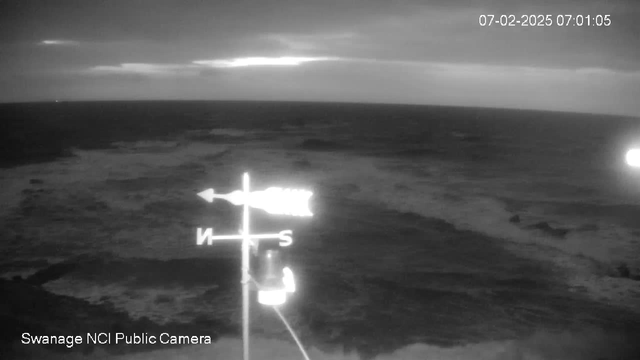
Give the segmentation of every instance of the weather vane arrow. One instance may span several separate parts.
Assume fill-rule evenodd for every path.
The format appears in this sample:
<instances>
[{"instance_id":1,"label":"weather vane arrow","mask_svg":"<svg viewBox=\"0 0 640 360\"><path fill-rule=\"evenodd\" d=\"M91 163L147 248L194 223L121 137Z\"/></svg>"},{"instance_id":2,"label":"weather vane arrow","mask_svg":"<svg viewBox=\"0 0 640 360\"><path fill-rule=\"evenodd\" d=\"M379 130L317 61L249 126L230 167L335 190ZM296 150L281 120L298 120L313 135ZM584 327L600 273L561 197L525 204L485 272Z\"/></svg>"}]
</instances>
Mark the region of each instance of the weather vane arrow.
<instances>
[{"instance_id":1,"label":"weather vane arrow","mask_svg":"<svg viewBox=\"0 0 640 360\"><path fill-rule=\"evenodd\" d=\"M199 196L205 200L210 203L212 203L215 197L215 194L213 189L211 188L206 190L205 190L197 194Z\"/></svg>"},{"instance_id":2,"label":"weather vane arrow","mask_svg":"<svg viewBox=\"0 0 640 360\"><path fill-rule=\"evenodd\" d=\"M217 199L224 199L237 206L246 204L254 208L261 209L271 214L281 215L304 216L311 216L313 215L309 209L309 200L314 193L304 190L275 187L271 187L262 191L254 191L247 194L243 191L237 190L227 194L216 194L214 189L210 188L199 193L197 195L210 203Z\"/></svg>"}]
</instances>

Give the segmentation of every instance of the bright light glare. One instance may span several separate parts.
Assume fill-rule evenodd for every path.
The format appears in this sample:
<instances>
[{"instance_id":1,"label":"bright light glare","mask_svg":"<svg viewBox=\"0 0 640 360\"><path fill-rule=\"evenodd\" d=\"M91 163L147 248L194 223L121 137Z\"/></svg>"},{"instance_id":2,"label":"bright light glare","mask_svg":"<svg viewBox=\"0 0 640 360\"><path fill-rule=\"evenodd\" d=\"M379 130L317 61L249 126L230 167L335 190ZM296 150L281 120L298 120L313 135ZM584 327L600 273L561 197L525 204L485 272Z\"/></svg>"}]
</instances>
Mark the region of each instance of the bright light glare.
<instances>
[{"instance_id":1,"label":"bright light glare","mask_svg":"<svg viewBox=\"0 0 640 360\"><path fill-rule=\"evenodd\" d=\"M328 60L327 58L319 57L314 58L312 57L248 57L244 58L238 58L227 60L203 60L193 61L194 64L215 67L237 67L260 66L296 66L306 62Z\"/></svg>"},{"instance_id":2,"label":"bright light glare","mask_svg":"<svg viewBox=\"0 0 640 360\"><path fill-rule=\"evenodd\" d=\"M640 149L630 149L626 154L626 161L629 166L636 167L640 167Z\"/></svg>"},{"instance_id":3,"label":"bright light glare","mask_svg":"<svg viewBox=\"0 0 640 360\"><path fill-rule=\"evenodd\" d=\"M262 290L258 292L258 301L260 304L273 306L278 305L283 305L286 301L286 292L283 290Z\"/></svg>"}]
</instances>

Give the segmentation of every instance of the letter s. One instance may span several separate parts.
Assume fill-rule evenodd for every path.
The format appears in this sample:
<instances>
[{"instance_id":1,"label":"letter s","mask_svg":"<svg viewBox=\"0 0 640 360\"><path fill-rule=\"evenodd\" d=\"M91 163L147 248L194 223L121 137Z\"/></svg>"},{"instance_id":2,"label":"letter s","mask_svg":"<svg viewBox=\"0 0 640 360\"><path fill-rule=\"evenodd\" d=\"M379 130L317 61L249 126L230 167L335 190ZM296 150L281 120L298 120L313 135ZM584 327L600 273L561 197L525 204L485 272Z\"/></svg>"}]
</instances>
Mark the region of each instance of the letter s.
<instances>
[{"instance_id":1,"label":"letter s","mask_svg":"<svg viewBox=\"0 0 640 360\"><path fill-rule=\"evenodd\" d=\"M292 231L290 230L284 230L279 233L280 243L278 244L282 247L286 247L291 245L292 243L292 239L291 234L292 236Z\"/></svg>"}]
</instances>

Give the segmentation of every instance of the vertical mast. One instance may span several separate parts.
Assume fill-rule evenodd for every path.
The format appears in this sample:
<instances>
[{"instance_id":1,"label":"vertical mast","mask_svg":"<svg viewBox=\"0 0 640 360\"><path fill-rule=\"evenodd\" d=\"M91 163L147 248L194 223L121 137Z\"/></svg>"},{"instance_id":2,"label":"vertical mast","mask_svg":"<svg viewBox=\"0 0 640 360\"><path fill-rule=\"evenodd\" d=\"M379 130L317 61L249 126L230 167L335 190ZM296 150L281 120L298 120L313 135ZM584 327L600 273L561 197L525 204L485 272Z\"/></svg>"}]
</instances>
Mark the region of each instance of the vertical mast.
<instances>
[{"instance_id":1,"label":"vertical mast","mask_svg":"<svg viewBox=\"0 0 640 360\"><path fill-rule=\"evenodd\" d=\"M242 289L243 301L243 360L249 360L249 299L250 265L249 248L250 244L249 215L249 199L250 195L249 182L249 173L243 173L243 191L244 195L243 214L243 229L242 252L242 279L243 291Z\"/></svg>"}]
</instances>

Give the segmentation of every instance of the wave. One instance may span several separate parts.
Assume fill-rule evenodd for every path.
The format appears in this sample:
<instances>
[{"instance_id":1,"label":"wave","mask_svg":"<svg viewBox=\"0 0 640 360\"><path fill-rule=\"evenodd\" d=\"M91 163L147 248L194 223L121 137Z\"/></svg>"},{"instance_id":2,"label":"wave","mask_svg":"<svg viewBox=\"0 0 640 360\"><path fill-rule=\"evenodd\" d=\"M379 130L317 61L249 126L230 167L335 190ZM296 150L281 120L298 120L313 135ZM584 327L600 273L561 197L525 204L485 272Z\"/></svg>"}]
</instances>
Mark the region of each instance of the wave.
<instances>
[{"instance_id":1,"label":"wave","mask_svg":"<svg viewBox=\"0 0 640 360\"><path fill-rule=\"evenodd\" d=\"M383 160L338 152L313 152L271 147L265 149L264 144L248 144L233 150L212 164L209 158L223 150L210 144L194 143L174 149L170 154L124 153L105 151L81 152L79 158L42 167L13 168L6 178L23 179L33 176L44 180L40 185L54 190L43 194L38 204L54 211L45 212L57 216L69 211L68 221L59 221L45 216L38 219L38 226L47 231L37 232L16 245L35 257L61 249L69 256L108 250L118 258L147 257L150 261L117 261L99 269L84 263L72 276L43 275L44 287L53 292L115 305L135 316L152 316L159 322L169 318L187 319L199 311L216 312L226 307L223 317L235 317L237 293L229 292L227 297L216 298L221 302L204 304L219 290L201 283L190 283L191 287L162 286L161 277L143 280L145 272L177 276L180 272L166 274L163 269L180 266L179 262L163 263L161 259L224 257L232 252L222 246L205 250L194 246L194 228L211 220L212 213L218 219L228 220L231 207L205 207L194 194L203 186L238 186L241 171L251 169L256 188L273 184L310 187L316 194L313 202L322 208L324 199L350 199L359 206L338 203L332 216L321 211L312 220L312 233L301 244L301 258L318 255L318 250L327 252L330 233L338 239L330 244L336 251L323 255L325 260L330 258L333 273L355 267L361 271L400 269L417 266L455 266L455 260L477 259L477 253L490 242L475 235L481 233L523 246L518 250L539 259L571 263L576 261L528 245L546 244L566 252L582 251L585 234L598 234L608 228L600 227L595 231L569 234L562 240L525 229L508 221L512 214L500 199L468 191L456 165L438 161L408 164L397 160ZM382 242L393 228L385 219L402 222L404 233L400 235L413 240L395 258L389 255L400 248L386 248ZM476 311L474 294L462 294L469 300L449 307L458 312L457 306L469 306L464 315L475 312L490 316L490 311ZM454 338L461 336L451 333L456 325L440 320L438 331L447 330L434 336ZM327 300L319 304L337 319L337 311L344 311L345 304L333 304ZM600 240L593 249L601 252L623 242L609 243ZM354 318L367 313L360 310L362 303L348 303ZM34 218L25 217L19 221L13 219L13 225L35 226ZM76 212L105 221L89 222L78 221ZM451 303L446 296L462 291L439 290L441 302ZM291 171L293 164L303 158L307 165L303 171ZM315 326L326 331L337 327L318 320ZM383 312L376 312L378 324L389 324ZM388 292L379 292L380 297L356 301L383 301ZM362 254L355 260L350 252L362 246ZM516 279L514 285L533 285L525 279ZM373 213L363 212L366 207L386 209ZM358 291L364 296L374 288L365 286ZM347 274L347 281L356 281L358 274ZM441 219L418 226L425 218ZM367 252L367 246L376 241L377 248ZM408 306L424 306L423 302L407 302ZM508 331L512 323L502 323L501 329ZM492 330L479 328L468 330L480 333ZM17 198L22 201L32 195L24 193ZM105 203L106 207L93 208L94 203ZM438 263L438 255L451 255ZM405 254L414 254L410 262L406 261ZM497 259L497 252L483 258ZM321 320L325 314L319 311L316 317ZM97 210L107 211L96 217ZM270 223L283 224L271 218ZM46 243L46 249L35 250ZM360 337L359 342L372 341ZM343 296L346 301L355 297ZM415 342L411 337L406 343Z\"/></svg>"}]
</instances>

